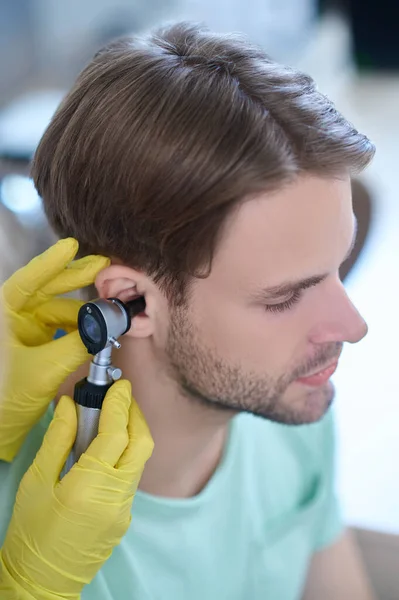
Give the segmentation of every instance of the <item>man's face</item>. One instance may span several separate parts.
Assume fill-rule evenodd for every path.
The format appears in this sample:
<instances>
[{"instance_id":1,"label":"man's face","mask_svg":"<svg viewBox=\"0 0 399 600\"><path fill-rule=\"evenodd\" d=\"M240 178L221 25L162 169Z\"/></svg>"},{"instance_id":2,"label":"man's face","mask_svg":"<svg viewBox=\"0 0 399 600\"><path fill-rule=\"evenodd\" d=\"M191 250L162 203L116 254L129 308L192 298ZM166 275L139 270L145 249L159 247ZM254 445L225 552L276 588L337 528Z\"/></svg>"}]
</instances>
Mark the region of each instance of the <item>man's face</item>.
<instances>
[{"instance_id":1,"label":"man's face","mask_svg":"<svg viewBox=\"0 0 399 600\"><path fill-rule=\"evenodd\" d=\"M325 413L333 398L333 387L329 380L341 352L343 342L358 342L367 332L366 324L349 300L339 279L338 270L350 250L355 233L355 227L349 179L329 180L309 176L302 178L279 192L261 195L244 203L229 219L216 252L209 277L195 280L186 308L171 311L166 353L175 377L185 393L211 407L230 410L234 412L247 411L275 421L291 424L315 422Z\"/></svg>"}]
</instances>

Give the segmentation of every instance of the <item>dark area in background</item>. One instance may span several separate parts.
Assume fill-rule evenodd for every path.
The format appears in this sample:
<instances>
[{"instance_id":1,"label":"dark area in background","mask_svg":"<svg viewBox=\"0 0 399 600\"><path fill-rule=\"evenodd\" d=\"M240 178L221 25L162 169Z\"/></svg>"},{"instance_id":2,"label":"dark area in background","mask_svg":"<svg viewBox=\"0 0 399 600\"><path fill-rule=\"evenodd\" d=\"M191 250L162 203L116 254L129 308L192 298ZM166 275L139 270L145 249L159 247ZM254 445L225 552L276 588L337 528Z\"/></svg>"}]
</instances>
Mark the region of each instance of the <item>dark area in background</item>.
<instances>
[{"instance_id":1,"label":"dark area in background","mask_svg":"<svg viewBox=\"0 0 399 600\"><path fill-rule=\"evenodd\" d=\"M353 40L353 50L356 63L360 70L383 71L399 70L399 0L318 0L320 12L333 8L344 11L349 21Z\"/></svg>"},{"instance_id":2,"label":"dark area in background","mask_svg":"<svg viewBox=\"0 0 399 600\"><path fill-rule=\"evenodd\" d=\"M357 220L358 227L356 240L354 248L348 260L343 263L340 269L340 279L344 281L357 261L368 239L373 220L374 208L371 195L363 183L355 178L352 183L353 210Z\"/></svg>"},{"instance_id":3,"label":"dark area in background","mask_svg":"<svg viewBox=\"0 0 399 600\"><path fill-rule=\"evenodd\" d=\"M353 36L355 58L359 67L363 69L394 70L399 69L399 37L398 33L399 5L398 0L380 0L376 1L366 0L351 0L348 4L348 14L350 19Z\"/></svg>"}]
</instances>

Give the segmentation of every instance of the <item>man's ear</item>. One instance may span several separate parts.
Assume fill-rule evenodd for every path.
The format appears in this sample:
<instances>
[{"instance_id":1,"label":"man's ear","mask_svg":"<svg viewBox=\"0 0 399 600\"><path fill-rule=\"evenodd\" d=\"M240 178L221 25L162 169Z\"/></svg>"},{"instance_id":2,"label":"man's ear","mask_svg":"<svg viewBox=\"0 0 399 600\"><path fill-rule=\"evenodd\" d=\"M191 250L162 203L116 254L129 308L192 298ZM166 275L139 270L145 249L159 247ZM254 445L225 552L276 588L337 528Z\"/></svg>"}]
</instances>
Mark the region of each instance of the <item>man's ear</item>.
<instances>
[{"instance_id":1,"label":"man's ear","mask_svg":"<svg viewBox=\"0 0 399 600\"><path fill-rule=\"evenodd\" d=\"M100 298L118 298L123 302L127 302L139 296L144 296L146 303L145 311L136 316L132 320L132 324L130 330L125 334L131 337L142 338L151 336L154 331L154 321L156 309L156 295L154 292L154 285L146 275L132 268L122 265L112 264L100 272L95 281L95 285Z\"/></svg>"}]
</instances>

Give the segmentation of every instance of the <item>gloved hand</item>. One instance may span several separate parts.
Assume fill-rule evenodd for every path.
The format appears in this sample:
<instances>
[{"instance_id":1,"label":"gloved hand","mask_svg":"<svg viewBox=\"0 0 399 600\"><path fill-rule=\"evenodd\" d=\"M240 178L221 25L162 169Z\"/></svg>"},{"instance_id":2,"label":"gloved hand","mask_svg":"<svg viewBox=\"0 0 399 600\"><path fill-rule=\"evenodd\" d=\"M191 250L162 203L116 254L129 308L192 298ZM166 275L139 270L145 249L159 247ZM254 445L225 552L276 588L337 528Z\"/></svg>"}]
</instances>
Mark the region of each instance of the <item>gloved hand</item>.
<instances>
[{"instance_id":1,"label":"gloved hand","mask_svg":"<svg viewBox=\"0 0 399 600\"><path fill-rule=\"evenodd\" d=\"M90 582L127 530L131 519L131 505L144 467L153 450L153 442L145 420L135 400L131 398L130 383L122 379L111 387L105 398L99 424L99 434L61 482L59 476L73 443L76 433L76 413L73 401L65 396L61 398L52 421L34 462L21 481L12 518L0 556L0 597L5 600L53 600L63 598L77 600L84 586Z\"/></svg>"},{"instance_id":2,"label":"gloved hand","mask_svg":"<svg viewBox=\"0 0 399 600\"><path fill-rule=\"evenodd\" d=\"M71 238L60 241L14 274L0 289L0 308L5 314L6 336L5 349L1 354L7 359L5 385L1 387L0 400L0 460L11 461L18 452L30 430L42 416L64 380L89 358L77 331L77 314L82 302L71 298L56 298L56 296L87 286L93 282L97 274L109 264L109 260L99 256L91 256L72 262L78 250L78 243ZM53 340L57 328L73 332L60 339Z\"/></svg>"}]
</instances>

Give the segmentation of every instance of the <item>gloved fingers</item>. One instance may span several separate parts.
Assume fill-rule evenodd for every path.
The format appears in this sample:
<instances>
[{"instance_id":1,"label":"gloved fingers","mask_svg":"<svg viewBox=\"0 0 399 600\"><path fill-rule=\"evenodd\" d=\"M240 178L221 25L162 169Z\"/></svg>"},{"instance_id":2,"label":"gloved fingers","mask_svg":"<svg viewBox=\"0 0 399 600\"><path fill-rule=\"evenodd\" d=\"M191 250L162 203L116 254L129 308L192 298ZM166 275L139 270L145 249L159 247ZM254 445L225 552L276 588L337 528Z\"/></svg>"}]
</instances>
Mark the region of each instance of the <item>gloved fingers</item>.
<instances>
[{"instance_id":1,"label":"gloved fingers","mask_svg":"<svg viewBox=\"0 0 399 600\"><path fill-rule=\"evenodd\" d=\"M47 370L48 383L48 387L50 394L54 388L54 393L70 374L75 371L90 358L88 353L80 338L79 332L76 330L60 338L51 341L44 345L39 350L42 356L43 370Z\"/></svg>"},{"instance_id":2,"label":"gloved fingers","mask_svg":"<svg viewBox=\"0 0 399 600\"><path fill-rule=\"evenodd\" d=\"M35 319L32 314L24 313L9 313L8 318L7 330L9 334L10 339L13 338L17 340L24 346L38 346L47 343L53 339L55 331L55 327L50 327L44 323L42 323Z\"/></svg>"},{"instance_id":3,"label":"gloved fingers","mask_svg":"<svg viewBox=\"0 0 399 600\"><path fill-rule=\"evenodd\" d=\"M63 330L68 333L77 329L77 318L78 312L83 303L78 300L70 298L53 298L35 308L33 313L22 312L9 314L9 328L15 338L22 344L26 346L40 346L52 341L55 333L57 329Z\"/></svg>"},{"instance_id":4,"label":"gloved fingers","mask_svg":"<svg viewBox=\"0 0 399 600\"><path fill-rule=\"evenodd\" d=\"M69 396L62 396L56 408L53 419L43 439L42 445L38 452L31 468L39 475L42 480L55 484L58 480L67 458L71 450L76 437L77 427L77 415L74 401Z\"/></svg>"},{"instance_id":5,"label":"gloved fingers","mask_svg":"<svg viewBox=\"0 0 399 600\"><path fill-rule=\"evenodd\" d=\"M65 298L53 298L40 305L34 310L34 314L37 320L46 325L62 329L66 327L72 327L77 328L77 320L79 309L84 303L81 301L76 299L63 297Z\"/></svg>"},{"instance_id":6,"label":"gloved fingers","mask_svg":"<svg viewBox=\"0 0 399 600\"><path fill-rule=\"evenodd\" d=\"M5 282L2 288L3 300L7 309L15 312L20 311L34 294L50 281L72 261L76 254L78 249L78 242L72 238L68 238L59 241L54 245L40 255L32 259L28 264L17 271Z\"/></svg>"},{"instance_id":7,"label":"gloved fingers","mask_svg":"<svg viewBox=\"0 0 399 600\"><path fill-rule=\"evenodd\" d=\"M78 290L92 284L99 272L106 268L110 263L109 258L97 255L91 255L82 258L71 263L67 268L60 272L41 289L44 296L55 296L65 294L72 291Z\"/></svg>"},{"instance_id":8,"label":"gloved fingers","mask_svg":"<svg viewBox=\"0 0 399 600\"><path fill-rule=\"evenodd\" d=\"M147 460L151 457L154 447L154 443L149 429L143 414L140 408L134 398L132 398L129 414L128 432L129 436L129 444L115 467L121 471L137 472L140 476Z\"/></svg>"},{"instance_id":9,"label":"gloved fingers","mask_svg":"<svg viewBox=\"0 0 399 600\"><path fill-rule=\"evenodd\" d=\"M85 454L113 467L115 466L129 443L128 427L129 417L129 411L131 400L131 390L130 383L125 380L121 380L114 383L108 391L104 400L99 423L99 431L97 436L91 443Z\"/></svg>"}]
</instances>

